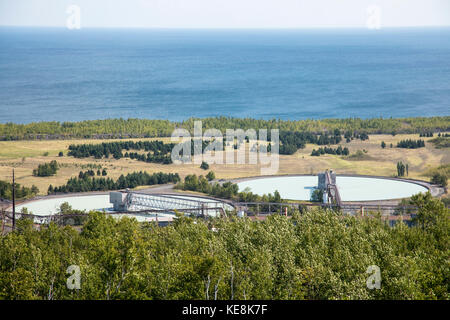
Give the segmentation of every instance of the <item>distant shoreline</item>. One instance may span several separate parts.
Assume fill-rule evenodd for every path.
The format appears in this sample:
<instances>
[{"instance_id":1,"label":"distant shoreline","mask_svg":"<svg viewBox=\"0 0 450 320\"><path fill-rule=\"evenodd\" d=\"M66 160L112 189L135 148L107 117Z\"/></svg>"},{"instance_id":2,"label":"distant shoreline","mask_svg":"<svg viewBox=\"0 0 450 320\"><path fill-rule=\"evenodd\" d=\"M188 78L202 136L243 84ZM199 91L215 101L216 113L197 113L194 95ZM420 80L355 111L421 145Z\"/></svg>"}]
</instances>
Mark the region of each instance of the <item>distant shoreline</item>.
<instances>
[{"instance_id":1,"label":"distant shoreline","mask_svg":"<svg viewBox=\"0 0 450 320\"><path fill-rule=\"evenodd\" d=\"M367 119L355 118L344 118L338 119L334 118L310 120L282 120L278 119L266 120L250 118L239 118L223 117L195 118L190 118L180 122L165 120L139 119L118 119L88 120L73 122L43 121L26 124L8 123L0 123L0 141L21 140L36 140L97 139L121 139L144 138L155 138L170 137L175 128L183 128L192 132L195 120L202 121L203 129L217 129L223 132L227 129L277 129L281 131L306 132L317 134L339 130L343 133L350 132L373 134L405 134L433 132L434 133L450 131L450 116L432 117L386 118L371 118Z\"/></svg>"}]
</instances>

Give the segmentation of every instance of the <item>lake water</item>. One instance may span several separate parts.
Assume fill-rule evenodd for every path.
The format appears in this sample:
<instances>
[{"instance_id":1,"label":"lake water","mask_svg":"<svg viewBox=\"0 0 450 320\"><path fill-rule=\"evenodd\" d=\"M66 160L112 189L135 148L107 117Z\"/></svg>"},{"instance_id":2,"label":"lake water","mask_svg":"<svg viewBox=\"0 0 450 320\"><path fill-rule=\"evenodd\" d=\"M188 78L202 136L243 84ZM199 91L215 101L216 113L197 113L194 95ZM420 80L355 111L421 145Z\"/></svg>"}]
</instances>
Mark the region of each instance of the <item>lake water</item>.
<instances>
[{"instance_id":1,"label":"lake water","mask_svg":"<svg viewBox=\"0 0 450 320\"><path fill-rule=\"evenodd\" d=\"M418 193L426 192L427 188L417 184L397 180L372 178L366 177L355 177L337 176L336 181L342 201L367 201L406 198ZM247 188L254 193L261 195L274 193L277 189L283 199L298 200L310 200L312 193L318 184L318 176L290 176L286 177L274 177L249 180L237 183L241 192Z\"/></svg>"},{"instance_id":2,"label":"lake water","mask_svg":"<svg viewBox=\"0 0 450 320\"><path fill-rule=\"evenodd\" d=\"M362 117L396 117L449 115L450 91L450 28L359 30L187 30L90 29L72 30L53 28L23 28L1 27L0 32L0 123L11 122L24 123L47 120L70 121L111 118L144 118L182 120L191 117L223 116L288 119Z\"/></svg>"}]
</instances>

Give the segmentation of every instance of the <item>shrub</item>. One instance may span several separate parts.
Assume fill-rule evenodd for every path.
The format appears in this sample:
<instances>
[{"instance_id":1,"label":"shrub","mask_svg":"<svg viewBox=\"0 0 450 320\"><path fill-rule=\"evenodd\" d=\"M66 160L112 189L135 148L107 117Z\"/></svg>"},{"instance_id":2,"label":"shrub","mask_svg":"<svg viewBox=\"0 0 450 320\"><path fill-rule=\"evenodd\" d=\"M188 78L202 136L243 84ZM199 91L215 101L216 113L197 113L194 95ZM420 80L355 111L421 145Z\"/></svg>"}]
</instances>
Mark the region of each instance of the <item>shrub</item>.
<instances>
[{"instance_id":1,"label":"shrub","mask_svg":"<svg viewBox=\"0 0 450 320\"><path fill-rule=\"evenodd\" d=\"M213 171L210 171L206 176L206 178L209 180L207 181L211 181L215 179L215 175Z\"/></svg>"},{"instance_id":2,"label":"shrub","mask_svg":"<svg viewBox=\"0 0 450 320\"><path fill-rule=\"evenodd\" d=\"M446 187L448 183L448 179L447 176L444 175L439 173L435 173L431 178L430 182L433 184L441 185L442 187Z\"/></svg>"},{"instance_id":3,"label":"shrub","mask_svg":"<svg viewBox=\"0 0 450 320\"><path fill-rule=\"evenodd\" d=\"M200 168L204 170L208 170L209 168L209 164L204 161L203 160L200 166Z\"/></svg>"},{"instance_id":4,"label":"shrub","mask_svg":"<svg viewBox=\"0 0 450 320\"><path fill-rule=\"evenodd\" d=\"M56 160L54 160L49 163L42 164L38 165L38 168L33 170L33 176L44 177L54 175L56 174L59 168L57 163Z\"/></svg>"}]
</instances>

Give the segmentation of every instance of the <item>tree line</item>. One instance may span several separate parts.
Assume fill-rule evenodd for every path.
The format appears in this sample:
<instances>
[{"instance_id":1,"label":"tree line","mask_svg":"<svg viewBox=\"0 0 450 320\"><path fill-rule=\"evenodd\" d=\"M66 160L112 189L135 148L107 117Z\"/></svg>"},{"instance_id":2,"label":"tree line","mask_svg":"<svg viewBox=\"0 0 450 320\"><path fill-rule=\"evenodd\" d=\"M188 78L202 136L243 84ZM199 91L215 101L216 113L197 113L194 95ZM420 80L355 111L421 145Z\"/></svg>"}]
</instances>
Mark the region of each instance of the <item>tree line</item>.
<instances>
[{"instance_id":1,"label":"tree line","mask_svg":"<svg viewBox=\"0 0 450 320\"><path fill-rule=\"evenodd\" d=\"M156 139L155 141L120 141L97 144L86 144L70 145L69 148L68 156L79 158L93 157L97 159L108 158L111 156L115 159L128 158L150 163L172 164L171 152L175 145L175 143L165 143ZM210 141L202 141L202 151L209 145ZM191 139L191 155L194 155L194 140ZM144 151L148 153L131 152L133 150L140 151ZM122 153L124 149L126 152Z\"/></svg>"},{"instance_id":2,"label":"tree line","mask_svg":"<svg viewBox=\"0 0 450 320\"><path fill-rule=\"evenodd\" d=\"M169 137L175 128L186 128L193 134L194 121L201 120L204 130L213 128L223 131L232 128L251 129L279 129L280 131L307 132L318 134L326 132L330 133L337 129L357 135L362 133L371 134L412 133L444 131L450 131L450 116L441 117L390 118L386 119L382 118L362 119L358 118L307 120L287 120L275 119L267 120L247 118L217 117L199 119L191 118L181 122L174 122L166 120L132 119L117 119L91 120L76 122L37 122L25 124L5 123L0 125L0 140L62 139L79 138L107 139L112 138L120 139L154 137Z\"/></svg>"},{"instance_id":3,"label":"tree line","mask_svg":"<svg viewBox=\"0 0 450 320\"><path fill-rule=\"evenodd\" d=\"M166 174L161 172L151 174L141 171L127 174L128 175L122 175L116 180L109 178L97 178L88 174L83 174L69 179L65 185L53 187L51 184L48 189L48 194L76 192L101 191L116 190L130 188L134 188L138 186L172 183L176 183L180 181L179 173L170 173Z\"/></svg>"},{"instance_id":4,"label":"tree line","mask_svg":"<svg viewBox=\"0 0 450 320\"><path fill-rule=\"evenodd\" d=\"M262 221L233 217L226 219L196 219L179 215L175 222L163 228L153 223L139 223L133 218L116 219L104 213L91 212L80 232L70 226L59 226L53 223L38 229L33 228L32 221L25 219L17 220L17 230L0 237L0 299L78 300L99 299L142 300L146 299L189 300L193 299L280 300L295 299L318 300L373 300L449 299L449 212L440 201L428 195L417 195L412 200L420 209L411 228L400 222L393 227L378 218L361 218L340 215L334 212L319 208L304 213L294 212L291 217L273 215ZM381 277L380 290L366 286L369 279L368 267L374 265L379 268ZM67 272L69 265L78 268L80 277L79 287L68 287L67 283L73 280Z\"/></svg>"},{"instance_id":5,"label":"tree line","mask_svg":"<svg viewBox=\"0 0 450 320\"><path fill-rule=\"evenodd\" d=\"M93 157L97 159L107 158L111 156L117 160L124 157L140 161L167 164L172 164L171 153L175 143L165 143L157 140L155 141L122 141L97 144L84 144L70 145L68 155L79 158ZM335 130L332 135L324 134L315 134L304 132L288 132L284 131L280 132L279 139L281 143L279 147L279 154L294 154L299 148L304 148L306 143L321 145L338 144L342 139L341 134L339 130ZM241 143L245 141L249 143L249 136L243 140L233 142L234 149L238 149ZM201 140L202 150L205 150L209 144L215 141L211 141ZM192 138L190 142L191 155L194 155L194 141ZM221 143L224 151L228 141L224 139ZM271 151L271 143L268 143L267 152ZM149 152L147 153L130 152L133 150ZM124 149L127 152L123 153Z\"/></svg>"},{"instance_id":6,"label":"tree line","mask_svg":"<svg viewBox=\"0 0 450 320\"><path fill-rule=\"evenodd\" d=\"M56 160L54 160L49 163L39 164L37 168L35 169L33 169L33 176L41 177L45 177L55 175L57 172L59 168Z\"/></svg>"},{"instance_id":7,"label":"tree line","mask_svg":"<svg viewBox=\"0 0 450 320\"><path fill-rule=\"evenodd\" d=\"M170 156L168 156L175 145L171 143L166 144L161 141L157 140L155 141L121 141L97 144L87 144L69 145L69 149L68 156L72 156L78 158L94 157L95 159L108 158L111 154L115 159L119 159L123 157L128 157L132 159L136 159L141 161L163 163L167 162L171 163ZM140 154L132 152L127 152L131 150L142 150L149 153L145 154ZM127 151L125 154L122 153L123 149Z\"/></svg>"},{"instance_id":8,"label":"tree line","mask_svg":"<svg viewBox=\"0 0 450 320\"><path fill-rule=\"evenodd\" d=\"M349 155L349 149L346 147L342 148L342 146L338 146L337 148L333 148L329 147L319 148L318 150L314 149L312 151L311 156L319 156L324 154L343 155Z\"/></svg>"},{"instance_id":9,"label":"tree line","mask_svg":"<svg viewBox=\"0 0 450 320\"><path fill-rule=\"evenodd\" d=\"M184 182L179 182L174 188L186 191L195 191L219 198L232 200L236 202L268 202L279 203L283 202L279 192L275 191L273 195L269 194L261 196L246 190L239 192L239 188L237 184L230 182L226 182L221 184L217 182L211 183L208 176L212 171L205 177L202 175L198 176L194 174L185 176Z\"/></svg>"},{"instance_id":10,"label":"tree line","mask_svg":"<svg viewBox=\"0 0 450 320\"><path fill-rule=\"evenodd\" d=\"M318 135L310 132L281 131L279 134L280 145L279 148L279 153L289 155L293 154L299 149L304 147L308 143L319 145L323 145L338 144L342 139L341 133L339 129L335 129L331 134L326 133L322 133Z\"/></svg>"},{"instance_id":11,"label":"tree line","mask_svg":"<svg viewBox=\"0 0 450 320\"><path fill-rule=\"evenodd\" d=\"M36 196L39 192L39 189L34 185L33 184L31 188L23 186L22 187L19 183L15 183L15 195L16 199L20 199L29 198ZM10 200L12 200L12 183L0 180L0 198Z\"/></svg>"},{"instance_id":12,"label":"tree line","mask_svg":"<svg viewBox=\"0 0 450 320\"><path fill-rule=\"evenodd\" d=\"M405 139L407 140L402 140L397 143L397 147L400 148L416 149L417 148L425 147L425 142L426 141L418 139L420 140Z\"/></svg>"}]
</instances>

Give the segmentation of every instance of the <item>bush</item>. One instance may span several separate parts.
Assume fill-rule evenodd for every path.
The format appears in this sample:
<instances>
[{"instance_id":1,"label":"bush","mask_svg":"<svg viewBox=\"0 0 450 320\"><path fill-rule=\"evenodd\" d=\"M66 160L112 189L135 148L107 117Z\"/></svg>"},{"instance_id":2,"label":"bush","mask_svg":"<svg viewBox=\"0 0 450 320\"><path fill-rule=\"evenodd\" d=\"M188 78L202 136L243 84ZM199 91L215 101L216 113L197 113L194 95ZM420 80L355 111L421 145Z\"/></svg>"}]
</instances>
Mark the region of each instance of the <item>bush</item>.
<instances>
[{"instance_id":1,"label":"bush","mask_svg":"<svg viewBox=\"0 0 450 320\"><path fill-rule=\"evenodd\" d=\"M345 156L349 155L349 149L346 147L342 148L341 146L338 146L336 149L328 147L321 148L312 150L311 156L319 156L325 154L341 155L345 155Z\"/></svg>"},{"instance_id":2,"label":"bush","mask_svg":"<svg viewBox=\"0 0 450 320\"><path fill-rule=\"evenodd\" d=\"M49 163L42 164L38 165L38 168L33 170L33 176L44 177L51 176L56 174L59 168L57 163L56 160L54 160Z\"/></svg>"},{"instance_id":3,"label":"bush","mask_svg":"<svg viewBox=\"0 0 450 320\"><path fill-rule=\"evenodd\" d=\"M207 181L211 181L215 179L215 175L213 171L210 171L206 176L206 178L209 180Z\"/></svg>"},{"instance_id":4,"label":"bush","mask_svg":"<svg viewBox=\"0 0 450 320\"><path fill-rule=\"evenodd\" d=\"M436 184L442 186L442 187L446 187L448 183L448 179L447 176L444 175L439 173L435 173L432 177L430 181L432 184Z\"/></svg>"},{"instance_id":5,"label":"bush","mask_svg":"<svg viewBox=\"0 0 450 320\"><path fill-rule=\"evenodd\" d=\"M323 200L323 190L319 189L315 189L312 194L311 197L311 201L316 202L322 202Z\"/></svg>"},{"instance_id":6,"label":"bush","mask_svg":"<svg viewBox=\"0 0 450 320\"><path fill-rule=\"evenodd\" d=\"M202 162L200 166L200 168L204 170L208 170L209 168L209 164L203 161Z\"/></svg>"}]
</instances>

